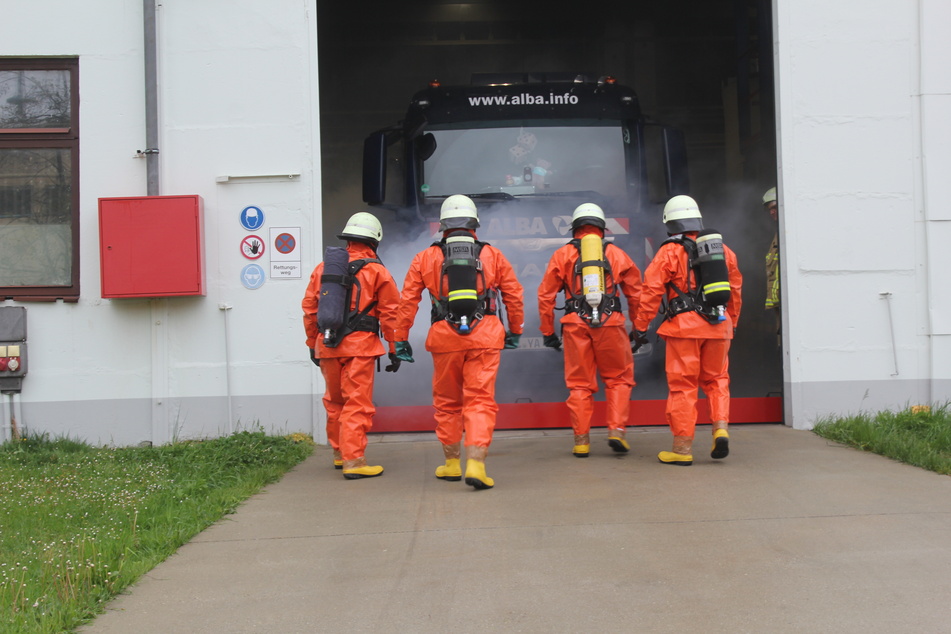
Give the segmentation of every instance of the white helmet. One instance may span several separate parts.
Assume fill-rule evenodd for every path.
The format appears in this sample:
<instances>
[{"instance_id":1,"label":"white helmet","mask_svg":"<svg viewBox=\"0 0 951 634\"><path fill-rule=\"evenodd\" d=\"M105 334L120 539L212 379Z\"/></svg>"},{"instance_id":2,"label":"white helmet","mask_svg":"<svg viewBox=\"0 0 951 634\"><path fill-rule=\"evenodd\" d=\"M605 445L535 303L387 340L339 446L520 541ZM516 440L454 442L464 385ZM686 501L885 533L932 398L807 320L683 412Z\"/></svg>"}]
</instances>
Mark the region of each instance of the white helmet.
<instances>
[{"instance_id":1,"label":"white helmet","mask_svg":"<svg viewBox=\"0 0 951 634\"><path fill-rule=\"evenodd\" d=\"M777 201L777 192L776 187L772 187L765 192L762 199L764 207L769 205L769 204Z\"/></svg>"},{"instance_id":2,"label":"white helmet","mask_svg":"<svg viewBox=\"0 0 951 634\"><path fill-rule=\"evenodd\" d=\"M666 204L663 213L663 220L670 235L690 231L699 231L703 229L702 218L698 205L694 199L686 195L673 196Z\"/></svg>"},{"instance_id":3,"label":"white helmet","mask_svg":"<svg viewBox=\"0 0 951 634\"><path fill-rule=\"evenodd\" d=\"M572 215L571 226L572 230L584 225L590 225L605 229L605 217L601 207L593 203L583 203L576 208Z\"/></svg>"},{"instance_id":4,"label":"white helmet","mask_svg":"<svg viewBox=\"0 0 951 634\"><path fill-rule=\"evenodd\" d=\"M352 215L341 233L337 234L337 238L345 240L350 240L368 243L376 249L382 239L383 232L381 224L375 216L366 212L359 212Z\"/></svg>"},{"instance_id":5,"label":"white helmet","mask_svg":"<svg viewBox=\"0 0 951 634\"><path fill-rule=\"evenodd\" d=\"M452 229L474 229L479 227L478 213L475 203L467 196L458 194L449 196L442 204L440 212L440 231L446 231Z\"/></svg>"}]
</instances>

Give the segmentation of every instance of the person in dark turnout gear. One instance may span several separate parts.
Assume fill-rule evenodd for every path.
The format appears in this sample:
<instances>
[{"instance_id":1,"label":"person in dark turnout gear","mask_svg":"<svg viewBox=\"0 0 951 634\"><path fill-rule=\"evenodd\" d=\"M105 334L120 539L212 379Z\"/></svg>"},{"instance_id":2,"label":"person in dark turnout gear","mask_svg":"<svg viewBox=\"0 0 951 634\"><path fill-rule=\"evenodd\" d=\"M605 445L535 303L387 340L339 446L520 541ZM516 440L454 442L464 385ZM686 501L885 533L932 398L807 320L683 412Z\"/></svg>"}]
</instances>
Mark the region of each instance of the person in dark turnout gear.
<instances>
[{"instance_id":1,"label":"person in dark turnout gear","mask_svg":"<svg viewBox=\"0 0 951 634\"><path fill-rule=\"evenodd\" d=\"M778 228L765 257L766 281L767 286L766 291L765 309L773 313L775 318L777 337L777 347L781 346L781 306L780 289ZM778 225L778 211L777 190L775 186L766 191L763 197L763 207L770 215L772 221Z\"/></svg>"},{"instance_id":2,"label":"person in dark turnout gear","mask_svg":"<svg viewBox=\"0 0 951 634\"><path fill-rule=\"evenodd\" d=\"M696 242L703 229L702 219L696 200L681 194L670 199L664 208L664 221L670 238L661 245L645 272L643 291L634 323L636 343L646 342L646 330L662 303L666 318L657 331L666 341L666 371L669 390L665 415L673 435L673 449L658 453L661 463L687 466L693 463L692 449L697 415L698 386L702 388L708 400L713 427L712 458L721 459L729 454L729 423L730 380L728 370L728 352L740 314L742 279L734 252L723 244L722 253L727 280L698 280L699 267L692 267L690 249L696 249ZM722 312L706 305L697 289L710 285L720 293L729 287L729 299Z\"/></svg>"},{"instance_id":3,"label":"person in dark turnout gear","mask_svg":"<svg viewBox=\"0 0 951 634\"><path fill-rule=\"evenodd\" d=\"M553 253L538 289L538 306L544 345L557 349L564 344L564 374L569 393L567 403L574 435L573 455L587 458L590 447L590 430L594 407L594 395L598 390L597 375L604 381L607 411L608 444L617 453L627 453L630 447L625 437L630 408L630 394L635 383L633 357L619 295L623 292L632 321L638 307L641 293L641 272L628 255L616 245L603 241L606 223L603 209L592 203L585 203L575 209L572 218L572 240ZM560 319L562 340L555 334L553 312L559 291L565 295L565 315ZM596 295L585 294L586 287ZM594 256L588 254L593 248Z\"/></svg>"},{"instance_id":4,"label":"person in dark turnout gear","mask_svg":"<svg viewBox=\"0 0 951 634\"><path fill-rule=\"evenodd\" d=\"M376 250L382 237L382 228L377 218L365 211L352 215L338 238L346 241L346 252L342 254L333 252L340 247L329 247L324 261L317 265L312 274L302 302L304 328L311 359L320 368L326 384L323 403L327 413L327 435L334 452L334 467L342 469L346 479L354 479L379 476L384 467L368 465L364 454L375 409L372 399L375 360L385 352L378 335L381 329L390 345L390 364L386 369L394 372L400 368L392 341L400 292L391 275L377 257ZM348 264L343 275L329 272L331 253L335 257L341 255ZM330 315L320 309L330 307L331 299L335 300L341 315ZM329 323L340 327L335 330L327 327ZM344 299L335 296L342 291Z\"/></svg>"},{"instance_id":5,"label":"person in dark turnout gear","mask_svg":"<svg viewBox=\"0 0 951 634\"><path fill-rule=\"evenodd\" d=\"M464 482L478 490L494 487L494 480L486 475L485 461L492 439L498 407L495 400L495 385L502 349L517 349L523 328L523 292L511 265L502 253L489 244L478 242L475 231L479 226L477 210L472 200L465 195L451 195L443 202L440 214L441 240L417 254L410 265L403 285L395 335L397 356L401 361L414 362L408 336L416 315L423 290L428 290L432 301L431 324L426 341L426 349L432 353L434 368L432 384L437 436L443 447L445 463L436 469L436 478L455 482L462 478L460 445L464 434L467 457ZM497 293L501 294L508 317L509 331L505 331L497 312Z\"/></svg>"}]
</instances>

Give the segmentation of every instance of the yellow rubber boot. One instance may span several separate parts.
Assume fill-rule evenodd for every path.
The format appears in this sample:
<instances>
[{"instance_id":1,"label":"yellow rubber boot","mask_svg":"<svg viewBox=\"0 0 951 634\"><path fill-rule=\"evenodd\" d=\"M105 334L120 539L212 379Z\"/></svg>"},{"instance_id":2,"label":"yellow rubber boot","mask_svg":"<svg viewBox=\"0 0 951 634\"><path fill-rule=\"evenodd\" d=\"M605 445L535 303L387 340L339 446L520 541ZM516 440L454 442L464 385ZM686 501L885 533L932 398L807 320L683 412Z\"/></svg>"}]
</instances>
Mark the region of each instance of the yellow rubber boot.
<instances>
[{"instance_id":1,"label":"yellow rubber boot","mask_svg":"<svg viewBox=\"0 0 951 634\"><path fill-rule=\"evenodd\" d=\"M658 454L659 461L666 464L671 464L681 466L691 466L693 458L691 454L681 454L665 451L663 451Z\"/></svg>"},{"instance_id":2,"label":"yellow rubber boot","mask_svg":"<svg viewBox=\"0 0 951 634\"><path fill-rule=\"evenodd\" d=\"M625 440L626 431L623 429L610 429L609 432L608 443L612 450L618 453L628 453L630 449L630 444Z\"/></svg>"},{"instance_id":3,"label":"yellow rubber boot","mask_svg":"<svg viewBox=\"0 0 951 634\"><path fill-rule=\"evenodd\" d=\"M590 443L589 434L585 433L586 434L574 434L574 445L572 453L575 457L582 458L586 458L589 456L590 448Z\"/></svg>"},{"instance_id":4,"label":"yellow rubber boot","mask_svg":"<svg viewBox=\"0 0 951 634\"><path fill-rule=\"evenodd\" d=\"M473 487L478 490L483 489L488 489L494 487L494 480L486 475L484 461L487 454L487 447L469 446L467 449L467 462L465 478L465 483Z\"/></svg>"},{"instance_id":5,"label":"yellow rubber boot","mask_svg":"<svg viewBox=\"0 0 951 634\"><path fill-rule=\"evenodd\" d=\"M458 481L462 479L461 462L459 458L451 458L446 460L446 463L436 468L435 473L437 478L449 481Z\"/></svg>"},{"instance_id":6,"label":"yellow rubber boot","mask_svg":"<svg viewBox=\"0 0 951 634\"><path fill-rule=\"evenodd\" d=\"M365 457L361 457L353 460L344 460L342 466L343 474L346 479L358 479L380 476L384 470L382 466L371 466L367 464Z\"/></svg>"},{"instance_id":7,"label":"yellow rubber boot","mask_svg":"<svg viewBox=\"0 0 951 634\"><path fill-rule=\"evenodd\" d=\"M729 435L724 422L724 427L714 429L713 436L713 443L711 451L711 458L716 459L723 459L729 455Z\"/></svg>"},{"instance_id":8,"label":"yellow rubber boot","mask_svg":"<svg viewBox=\"0 0 951 634\"><path fill-rule=\"evenodd\" d=\"M343 469L343 462L340 450L335 448L333 451L333 464L335 469Z\"/></svg>"},{"instance_id":9,"label":"yellow rubber boot","mask_svg":"<svg viewBox=\"0 0 951 634\"><path fill-rule=\"evenodd\" d=\"M494 487L494 480L486 475L484 462L468 458L467 463L465 481L466 484L472 486L476 489L488 489Z\"/></svg>"},{"instance_id":10,"label":"yellow rubber boot","mask_svg":"<svg viewBox=\"0 0 951 634\"><path fill-rule=\"evenodd\" d=\"M458 481L462 479L462 474L460 462L461 448L461 441L455 443L442 445L445 460L445 464L438 467L435 472L436 477L442 479L449 481Z\"/></svg>"},{"instance_id":11,"label":"yellow rubber boot","mask_svg":"<svg viewBox=\"0 0 951 634\"><path fill-rule=\"evenodd\" d=\"M692 465L693 457L691 453L692 445L692 438L688 437L674 436L672 451L663 451L658 454L659 461L665 464L671 464L681 466L688 466Z\"/></svg>"}]
</instances>

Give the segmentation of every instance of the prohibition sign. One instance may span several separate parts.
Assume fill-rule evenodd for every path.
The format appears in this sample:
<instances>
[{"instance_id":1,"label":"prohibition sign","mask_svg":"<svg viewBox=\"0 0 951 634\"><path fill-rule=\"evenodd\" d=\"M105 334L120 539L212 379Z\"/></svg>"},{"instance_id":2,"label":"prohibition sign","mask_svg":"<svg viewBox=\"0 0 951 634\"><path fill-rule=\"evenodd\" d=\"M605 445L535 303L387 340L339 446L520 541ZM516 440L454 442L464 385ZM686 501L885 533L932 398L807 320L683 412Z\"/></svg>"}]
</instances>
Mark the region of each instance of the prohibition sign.
<instances>
[{"instance_id":1,"label":"prohibition sign","mask_svg":"<svg viewBox=\"0 0 951 634\"><path fill-rule=\"evenodd\" d=\"M240 247L243 255L248 259L255 260L259 258L263 255L265 250L264 245L264 241L256 235L251 234L242 239Z\"/></svg>"},{"instance_id":2,"label":"prohibition sign","mask_svg":"<svg viewBox=\"0 0 951 634\"><path fill-rule=\"evenodd\" d=\"M275 240L274 246L277 251L283 254L290 254L296 247L296 241L293 235L285 232L278 235Z\"/></svg>"}]
</instances>

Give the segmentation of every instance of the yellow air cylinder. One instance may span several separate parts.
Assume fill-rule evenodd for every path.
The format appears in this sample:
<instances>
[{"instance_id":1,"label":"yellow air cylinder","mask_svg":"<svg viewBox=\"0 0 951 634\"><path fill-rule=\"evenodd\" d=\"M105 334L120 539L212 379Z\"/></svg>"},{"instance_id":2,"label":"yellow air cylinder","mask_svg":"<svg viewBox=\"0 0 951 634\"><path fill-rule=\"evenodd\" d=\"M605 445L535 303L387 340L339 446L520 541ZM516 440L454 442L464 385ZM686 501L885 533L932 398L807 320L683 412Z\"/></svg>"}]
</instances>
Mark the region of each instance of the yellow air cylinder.
<instances>
[{"instance_id":1,"label":"yellow air cylinder","mask_svg":"<svg viewBox=\"0 0 951 634\"><path fill-rule=\"evenodd\" d=\"M582 289L585 299L592 309L592 323L600 323L600 317L598 313L598 307L602 300L605 291L604 270L603 265L590 265L582 266L581 276L582 280ZM595 234L589 234L582 237L580 243L580 254L582 263L595 262L603 264L603 246L601 237Z\"/></svg>"}]
</instances>

